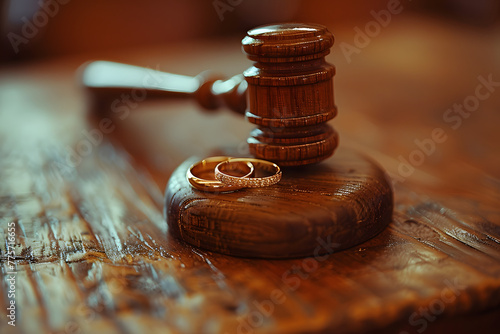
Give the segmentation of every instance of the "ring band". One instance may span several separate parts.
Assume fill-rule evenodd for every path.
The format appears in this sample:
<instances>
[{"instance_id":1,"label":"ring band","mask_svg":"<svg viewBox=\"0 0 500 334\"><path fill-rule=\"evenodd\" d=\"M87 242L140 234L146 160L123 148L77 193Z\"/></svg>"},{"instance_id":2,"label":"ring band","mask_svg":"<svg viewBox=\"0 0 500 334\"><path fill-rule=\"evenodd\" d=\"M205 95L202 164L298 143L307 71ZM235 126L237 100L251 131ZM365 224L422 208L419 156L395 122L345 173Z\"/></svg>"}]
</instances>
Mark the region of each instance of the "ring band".
<instances>
[{"instance_id":1,"label":"ring band","mask_svg":"<svg viewBox=\"0 0 500 334\"><path fill-rule=\"evenodd\" d=\"M244 188L243 186L225 184L215 178L213 174L217 165L232 158L224 156L217 156L204 159L190 166L190 167L186 173L186 177L190 184L196 189L208 192L226 192L235 191ZM254 165L246 159L234 163L232 171L240 172L242 176L236 178L246 178L254 175Z\"/></svg>"},{"instance_id":2,"label":"ring band","mask_svg":"<svg viewBox=\"0 0 500 334\"><path fill-rule=\"evenodd\" d=\"M248 158L233 158L219 163L215 168L215 178L225 184L230 186L234 186L252 188L270 186L277 183L281 180L282 173L279 166L276 164L265 160ZM256 172L257 170L274 173L272 175L264 177L251 177L247 178L239 177L228 174L234 167L230 165L243 162L250 162L254 167Z\"/></svg>"}]
</instances>

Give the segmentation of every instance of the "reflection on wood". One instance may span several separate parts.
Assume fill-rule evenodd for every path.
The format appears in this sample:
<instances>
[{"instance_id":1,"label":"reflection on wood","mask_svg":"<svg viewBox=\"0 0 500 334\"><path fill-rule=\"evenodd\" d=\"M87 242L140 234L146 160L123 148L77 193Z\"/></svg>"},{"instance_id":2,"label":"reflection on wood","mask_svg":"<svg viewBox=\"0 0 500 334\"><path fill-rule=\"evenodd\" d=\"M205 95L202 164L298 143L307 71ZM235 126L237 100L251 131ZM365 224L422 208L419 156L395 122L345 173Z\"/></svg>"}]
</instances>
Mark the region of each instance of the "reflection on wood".
<instances>
[{"instance_id":1,"label":"reflection on wood","mask_svg":"<svg viewBox=\"0 0 500 334\"><path fill-rule=\"evenodd\" d=\"M447 207L438 194L435 200L417 196L405 186L397 186L398 199L393 223L377 237L357 247L322 257L281 261L241 259L196 249L177 241L168 234L162 215L162 194L148 174L135 165L127 155L109 144L96 148L75 168L69 166L63 147L53 146L49 148L27 137L18 137L24 130L2 127L1 208L2 226L13 221L16 225L16 297L19 321L14 329L2 321L2 332L30 333L41 330L48 332L140 332L146 328L152 333L163 333L166 328L185 333L252 331L267 333L312 332L330 329L340 333L380 328L396 323L415 329L407 319L421 308L435 307L439 312L439 320L497 307L500 301L500 263L498 223L500 214L494 202L481 199L457 198ZM2 309L7 307L7 285L4 280L2 287ZM2 272L8 272L4 243L2 249ZM11 124L8 118L19 116L2 114L4 124ZM6 239L6 229L2 228L0 237Z\"/></svg>"},{"instance_id":2,"label":"reflection on wood","mask_svg":"<svg viewBox=\"0 0 500 334\"><path fill-rule=\"evenodd\" d=\"M376 235L392 221L393 195L390 183L386 175L375 163L358 153L348 150L341 150L337 155L321 164L284 169L282 179L278 184L268 187L241 190L236 192L213 194L199 191L191 188L186 178L187 169L198 160L193 158L186 161L174 171L168 184L165 197L165 211L171 234L193 245L206 249L230 255L254 258L267 258L280 259L328 254L359 244Z\"/></svg>"},{"instance_id":3,"label":"reflection on wood","mask_svg":"<svg viewBox=\"0 0 500 334\"><path fill-rule=\"evenodd\" d=\"M250 130L229 115L213 118L201 115L190 105L172 104L169 116L162 112L166 106L141 106L143 111L117 123L113 134L136 144L135 150L127 145L127 152L142 152L133 159L115 144L93 145L75 169L67 160L71 146L85 154L78 112L83 104L81 94L68 84L81 60L71 63L59 62L9 70L0 79L0 240L7 240L7 224L16 222L15 252L17 327L7 325L8 292L6 242L0 246L2 280L0 286L0 333L169 333L338 333L376 331L388 333L474 332L498 325L500 302L500 193L498 148L499 136L498 91L457 131L448 131L449 138L413 175L395 185L395 213L390 226L374 238L358 246L317 259L263 260L236 258L193 248L169 236L162 216L163 190L170 172L190 155L197 155L227 142L236 147L240 137L244 139ZM357 65L337 64L347 74L337 74L339 105L344 110L334 122L342 137L342 147L353 146L367 152L394 176L398 176L398 156L415 150L414 139L429 134L429 125L442 126L442 111L474 91L477 75L491 71L488 51L493 39L471 33L465 35L431 25L415 30L415 23L394 23L394 27L404 31L402 40L384 32L377 41L382 46L428 38L442 46L454 36L463 45L478 45L466 51L485 61L455 56L462 50L448 43L438 56L433 46L432 59L426 59L417 46L414 58L405 58L407 53L379 53L375 44L359 55ZM233 55L221 46L199 48L221 69L242 55L238 47ZM145 156L166 160L168 168L158 170ZM416 102L408 97L409 86L422 94ZM183 52L167 60L182 65ZM386 73L387 63L406 72ZM449 85L456 70L461 69L455 86ZM165 53L158 53L155 58L165 62ZM373 84L365 80L371 76L380 80ZM197 116L200 123L191 123ZM149 174L141 166L147 165Z\"/></svg>"}]
</instances>

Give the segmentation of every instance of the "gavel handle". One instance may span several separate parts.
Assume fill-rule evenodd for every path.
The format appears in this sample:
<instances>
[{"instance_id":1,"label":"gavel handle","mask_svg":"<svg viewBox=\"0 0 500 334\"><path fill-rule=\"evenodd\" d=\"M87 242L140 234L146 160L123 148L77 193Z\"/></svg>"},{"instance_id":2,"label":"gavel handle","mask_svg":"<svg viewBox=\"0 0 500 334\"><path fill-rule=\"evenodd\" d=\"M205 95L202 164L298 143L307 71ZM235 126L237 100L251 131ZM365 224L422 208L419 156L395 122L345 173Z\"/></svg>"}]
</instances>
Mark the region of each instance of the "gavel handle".
<instances>
[{"instance_id":1,"label":"gavel handle","mask_svg":"<svg viewBox=\"0 0 500 334\"><path fill-rule=\"evenodd\" d=\"M90 93L99 99L118 97L122 94L126 94L141 101L148 97L194 97L200 105L206 109L213 110L224 106L240 114L244 114L246 107L246 97L247 83L241 74L226 80L211 76L206 71L195 77L168 73L147 68L106 61L94 61L83 66L81 73L81 80L84 87L88 89Z\"/></svg>"}]
</instances>

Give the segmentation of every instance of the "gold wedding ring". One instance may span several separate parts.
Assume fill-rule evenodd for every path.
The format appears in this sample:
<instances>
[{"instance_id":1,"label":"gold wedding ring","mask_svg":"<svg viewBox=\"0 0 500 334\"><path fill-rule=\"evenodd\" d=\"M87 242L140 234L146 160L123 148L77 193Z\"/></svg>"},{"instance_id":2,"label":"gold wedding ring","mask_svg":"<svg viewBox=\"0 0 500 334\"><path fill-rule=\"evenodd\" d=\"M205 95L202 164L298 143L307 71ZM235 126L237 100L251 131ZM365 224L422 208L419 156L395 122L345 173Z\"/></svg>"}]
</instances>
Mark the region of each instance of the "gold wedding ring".
<instances>
[{"instance_id":1,"label":"gold wedding ring","mask_svg":"<svg viewBox=\"0 0 500 334\"><path fill-rule=\"evenodd\" d=\"M214 172L217 165L224 162L233 159L225 156L219 156L217 157L210 157L191 165L186 174L187 179L193 187L199 190L210 192L225 192L236 191L245 187L231 184L227 184L215 179ZM241 159L231 164L230 173L242 176L234 176L232 177L244 179L254 175L254 165L247 159Z\"/></svg>"},{"instance_id":2,"label":"gold wedding ring","mask_svg":"<svg viewBox=\"0 0 500 334\"><path fill-rule=\"evenodd\" d=\"M248 158L232 158L221 162L215 167L215 178L224 184L231 186L242 187L246 188L265 187L278 183L281 179L282 173L279 166L276 164L265 160ZM233 171L240 163L251 163L255 169L255 173L265 174L270 174L263 177L243 177L233 176Z\"/></svg>"}]
</instances>

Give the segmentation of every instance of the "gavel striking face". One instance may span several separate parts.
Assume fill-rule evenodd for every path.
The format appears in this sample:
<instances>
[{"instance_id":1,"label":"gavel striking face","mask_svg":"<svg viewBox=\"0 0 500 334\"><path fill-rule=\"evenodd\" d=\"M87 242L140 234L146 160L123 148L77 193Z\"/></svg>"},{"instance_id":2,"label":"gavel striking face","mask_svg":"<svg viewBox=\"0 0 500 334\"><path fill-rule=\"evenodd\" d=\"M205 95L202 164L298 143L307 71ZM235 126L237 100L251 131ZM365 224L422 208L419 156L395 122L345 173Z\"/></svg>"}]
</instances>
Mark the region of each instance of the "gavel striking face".
<instances>
[{"instance_id":1,"label":"gavel striking face","mask_svg":"<svg viewBox=\"0 0 500 334\"><path fill-rule=\"evenodd\" d=\"M333 92L333 77L336 69L325 61L325 56L329 53L334 41L333 36L324 26L292 23L259 27L249 31L242 42L244 52L255 63L241 75L236 76L228 80L206 78L202 75L193 78L161 72L156 74L162 76L161 85L144 82L137 79L142 69L133 66L106 62L97 62L89 64L83 72L83 84L99 99L134 87L146 91L148 96L194 96L205 109L215 109L221 106L225 106L239 113L245 114L247 120L257 126L250 134L248 143L251 154L258 158L272 161L282 166L295 166L311 164L325 159L332 155L338 143L337 133L326 122L335 117L337 111L334 103Z\"/></svg>"}]
</instances>

